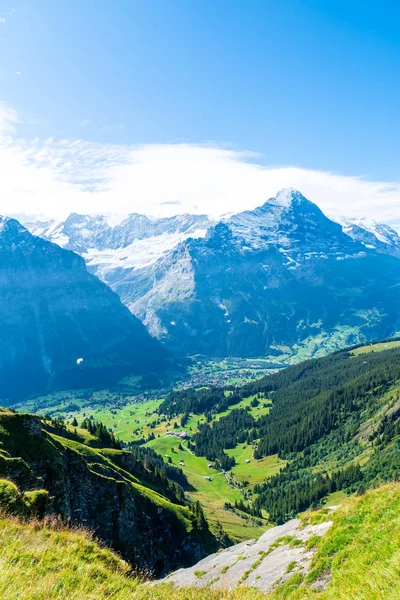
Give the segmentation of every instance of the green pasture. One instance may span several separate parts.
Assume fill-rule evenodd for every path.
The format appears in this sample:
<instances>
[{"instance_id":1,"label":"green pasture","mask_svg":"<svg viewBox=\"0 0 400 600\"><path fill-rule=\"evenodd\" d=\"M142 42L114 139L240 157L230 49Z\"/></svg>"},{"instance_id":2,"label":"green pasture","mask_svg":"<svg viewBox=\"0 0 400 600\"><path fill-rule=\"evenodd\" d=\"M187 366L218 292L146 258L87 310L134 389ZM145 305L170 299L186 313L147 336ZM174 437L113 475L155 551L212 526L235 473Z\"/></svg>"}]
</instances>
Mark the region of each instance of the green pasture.
<instances>
[{"instance_id":1,"label":"green pasture","mask_svg":"<svg viewBox=\"0 0 400 600\"><path fill-rule=\"evenodd\" d=\"M355 349L351 351L352 355L356 356L364 354L368 354L372 352L379 352L395 348L400 347L400 340L395 341L391 341L373 344L369 344Z\"/></svg>"},{"instance_id":2,"label":"green pasture","mask_svg":"<svg viewBox=\"0 0 400 600\"><path fill-rule=\"evenodd\" d=\"M232 468L232 472L240 482L247 481L251 487L258 483L262 483L265 479L277 474L280 470L286 466L287 461L279 459L277 455L268 456L258 460L253 458L253 454L254 450L251 445L243 444L239 444L236 448L225 451L229 456L234 457L237 464ZM246 462L248 459L250 462Z\"/></svg>"},{"instance_id":3,"label":"green pasture","mask_svg":"<svg viewBox=\"0 0 400 600\"><path fill-rule=\"evenodd\" d=\"M224 509L225 501L233 504L243 498L239 490L228 485L223 473L207 466L211 463L206 458L195 456L187 447L187 443L173 436L168 436L154 439L146 444L164 457L170 457L172 464L181 468L187 477L189 484L193 489L188 492L188 496L194 501L200 501L211 524L218 520L229 535L238 541L260 536L267 526L259 527L251 525L251 520L247 521L238 515ZM204 480L205 476L211 477L212 481Z\"/></svg>"},{"instance_id":4,"label":"green pasture","mask_svg":"<svg viewBox=\"0 0 400 600\"><path fill-rule=\"evenodd\" d=\"M152 421L158 418L156 411L162 400L158 400L134 401L128 402L118 409L111 406L98 405L94 404L82 407L79 411L72 411L63 416L70 422L75 416L79 424L85 418L93 417L94 420L101 421L108 428L112 429L115 436L126 442L142 437L143 431L148 429L148 424Z\"/></svg>"}]
</instances>

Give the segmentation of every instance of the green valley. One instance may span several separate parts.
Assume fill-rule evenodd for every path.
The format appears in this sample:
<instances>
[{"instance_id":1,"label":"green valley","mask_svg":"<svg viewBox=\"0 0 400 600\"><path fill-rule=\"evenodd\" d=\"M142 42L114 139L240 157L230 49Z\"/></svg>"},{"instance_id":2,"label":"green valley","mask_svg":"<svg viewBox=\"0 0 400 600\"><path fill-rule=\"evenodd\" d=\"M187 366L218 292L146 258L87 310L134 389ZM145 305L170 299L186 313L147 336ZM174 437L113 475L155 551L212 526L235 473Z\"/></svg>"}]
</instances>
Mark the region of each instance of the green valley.
<instances>
[{"instance_id":1,"label":"green valley","mask_svg":"<svg viewBox=\"0 0 400 600\"><path fill-rule=\"evenodd\" d=\"M76 534L61 529L57 539L50 530L45 534L50 553L57 555L59 541L91 556L93 573L103 572L99 594L113 594L117 597L157 598L207 598L240 600L244 598L340 598L341 578L345 570L337 561L349 561L355 570L375 552L373 543L360 550L359 536L380 537L368 515L372 508L388 502L388 515L398 501L398 485L390 484L376 492L367 490L400 479L400 343L396 340L346 350L274 371L260 379L246 377L240 385L184 387L141 395L113 390L85 390L59 393L32 399L18 407L17 413L7 409L0 410L0 508L13 516L9 527L13 552L20 556L33 556L29 547L45 532L46 518L58 516L79 528ZM99 551L86 532L87 527L133 566L160 575L190 565L219 548L254 540L310 508L319 512L302 517L318 524L330 514L323 506L344 505L333 517L333 526L321 541L316 541L308 575L292 564L294 571L266 596L241 584L230 592L213 589L173 589L167 586L147 588L106 550ZM73 599L79 578L71 577L72 556L66 555L65 575L60 578ZM55 577L51 567L43 565L43 599ZM344 551L342 544L347 518L358 512ZM373 585L358 574L350 579L356 588ZM18 520L43 520L34 530ZM314 582L330 582L325 591L313 590ZM4 571L0 585L6 585L12 571ZM86 582L85 598L92 598L94 592ZM254 570L265 559L264 553L254 562ZM248 566L240 581L245 581L251 571ZM26 527L25 542L20 541L22 527ZM380 581L383 573L379 565L375 574ZM8 551L0 544L0 557ZM338 557L331 561L330 547ZM38 415L26 414L27 409L37 411ZM113 575L107 573L108 564L112 565ZM143 550L137 553L138 539Z\"/></svg>"},{"instance_id":2,"label":"green valley","mask_svg":"<svg viewBox=\"0 0 400 600\"><path fill-rule=\"evenodd\" d=\"M313 504L318 506L333 495L365 488L374 483L399 476L398 447L398 415L400 342L395 340L360 347L294 365L255 381L247 379L241 386L230 384L224 389L205 386L198 388L181 388L162 397L127 396L111 391L73 394L62 402L55 396L29 402L28 407L78 425L85 419L100 421L129 449L137 445L155 450L167 464L180 468L188 479L187 497L202 504L212 529L221 525L232 539L238 541L259 535L268 525L268 519L282 521Z\"/></svg>"}]
</instances>

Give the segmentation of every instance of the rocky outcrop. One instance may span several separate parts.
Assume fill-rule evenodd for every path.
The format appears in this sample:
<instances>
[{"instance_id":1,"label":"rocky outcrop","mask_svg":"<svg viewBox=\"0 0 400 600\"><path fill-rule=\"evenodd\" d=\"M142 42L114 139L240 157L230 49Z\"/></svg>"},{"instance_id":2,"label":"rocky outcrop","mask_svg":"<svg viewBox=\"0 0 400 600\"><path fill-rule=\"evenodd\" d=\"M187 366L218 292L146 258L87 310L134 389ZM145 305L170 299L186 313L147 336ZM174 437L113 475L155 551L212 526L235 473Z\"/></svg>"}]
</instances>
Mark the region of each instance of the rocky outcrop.
<instances>
[{"instance_id":1,"label":"rocky outcrop","mask_svg":"<svg viewBox=\"0 0 400 600\"><path fill-rule=\"evenodd\" d=\"M264 592L269 592L278 585L283 583L296 573L305 574L309 568L314 551L311 545L308 549L306 542L315 536L323 536L332 524L330 520L314 525L310 524L303 526L300 520L296 519L285 524L268 530L257 540L252 540L236 545L205 558L192 567L176 571L157 583L169 583L176 587L183 587L190 586L229 590L243 586L257 588Z\"/></svg>"},{"instance_id":2,"label":"rocky outcrop","mask_svg":"<svg viewBox=\"0 0 400 600\"><path fill-rule=\"evenodd\" d=\"M54 428L51 424L31 415L21 415L0 409L0 478L10 479L23 493L35 490L46 490L51 501L46 511L47 515L54 515L73 525L83 526L94 532L97 537L114 549L135 568L149 576L160 575L180 566L192 564L217 548L216 540L206 527L199 526L196 516L188 507L169 500L166 496L162 481L142 475L147 472L141 461L137 461L127 452L106 448L92 448L83 444L73 435L64 430L65 437L56 434L64 432Z\"/></svg>"}]
</instances>

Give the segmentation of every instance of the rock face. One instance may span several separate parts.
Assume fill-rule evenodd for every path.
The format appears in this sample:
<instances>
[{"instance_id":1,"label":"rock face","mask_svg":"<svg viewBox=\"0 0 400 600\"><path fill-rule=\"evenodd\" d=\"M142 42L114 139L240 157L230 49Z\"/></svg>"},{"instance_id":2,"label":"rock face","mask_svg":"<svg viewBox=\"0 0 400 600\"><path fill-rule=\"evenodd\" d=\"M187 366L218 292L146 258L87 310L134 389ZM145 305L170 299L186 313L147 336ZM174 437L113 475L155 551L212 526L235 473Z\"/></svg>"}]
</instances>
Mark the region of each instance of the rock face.
<instances>
[{"instance_id":1,"label":"rock face","mask_svg":"<svg viewBox=\"0 0 400 600\"><path fill-rule=\"evenodd\" d=\"M26 224L32 233L79 254L85 259L88 269L118 293L124 304L130 307L135 300L150 290L154 282L156 265L182 242L189 238L203 237L212 223L206 215L180 215L170 218L150 219L144 215L132 214L121 219L108 215L99 215L93 216L73 213L64 221L35 222Z\"/></svg>"},{"instance_id":2,"label":"rock face","mask_svg":"<svg viewBox=\"0 0 400 600\"><path fill-rule=\"evenodd\" d=\"M307 550L304 543L314 536L323 536L331 525L332 521L326 521L316 525L309 525L302 527L300 520L292 520L284 525L272 528L262 535L259 539L241 543L207 557L192 567L185 569L181 569L171 574L161 582L172 584L176 587L194 586L228 590L244 586L255 587L264 592L269 592L277 585L283 583L295 573L305 574L309 567L313 554L313 549Z\"/></svg>"},{"instance_id":3,"label":"rock face","mask_svg":"<svg viewBox=\"0 0 400 600\"><path fill-rule=\"evenodd\" d=\"M362 243L365 247L374 249L378 252L398 257L400 257L400 235L388 225L380 223L370 219L344 219L340 220L343 231L353 239Z\"/></svg>"},{"instance_id":4,"label":"rock face","mask_svg":"<svg viewBox=\"0 0 400 600\"><path fill-rule=\"evenodd\" d=\"M126 374L162 373L169 368L169 355L122 303L117 295L88 271L82 258L76 254L32 235L15 219L0 219L0 398L3 403L20 399L26 396L62 388L67 389L112 384Z\"/></svg>"},{"instance_id":5,"label":"rock face","mask_svg":"<svg viewBox=\"0 0 400 600\"><path fill-rule=\"evenodd\" d=\"M241 213L211 224L206 217L186 215L154 221L135 214L113 227L102 217L87 217L72 215L62 224L36 227L37 233L82 253L90 270L111 286L135 315L144 323L150 332L176 353L253 357L278 354L285 348L305 347L310 357L321 348L333 350L343 346L390 336L400 330L400 237L386 225L361 223L340 225L326 217L318 207L295 190L284 190L257 209Z\"/></svg>"},{"instance_id":6,"label":"rock face","mask_svg":"<svg viewBox=\"0 0 400 600\"><path fill-rule=\"evenodd\" d=\"M189 565L217 548L216 541L208 530L199 531L195 516L188 508L175 503L163 495L162 481L155 478L153 473L146 471L142 462L135 460L129 452L106 448L91 448L73 439L64 438L65 431L60 431L38 417L16 414L0 409L0 478L5 477L18 485L22 492L38 489L47 490L52 501L47 514L57 516L74 525L83 526L93 531L97 537L112 547L134 566L150 574L161 575L181 565Z\"/></svg>"},{"instance_id":7,"label":"rock face","mask_svg":"<svg viewBox=\"0 0 400 600\"><path fill-rule=\"evenodd\" d=\"M297 192L289 190L281 193L256 210L242 213L209 229L205 238L185 241L159 265L153 287L131 305L131 309L147 326L152 333L163 339L172 348L191 354L199 353L215 356L263 356L279 352L283 348L301 344L311 346L311 353L327 340L340 346L391 335L400 328L400 259L378 253L346 235L339 224L332 222L314 205Z\"/></svg>"}]
</instances>

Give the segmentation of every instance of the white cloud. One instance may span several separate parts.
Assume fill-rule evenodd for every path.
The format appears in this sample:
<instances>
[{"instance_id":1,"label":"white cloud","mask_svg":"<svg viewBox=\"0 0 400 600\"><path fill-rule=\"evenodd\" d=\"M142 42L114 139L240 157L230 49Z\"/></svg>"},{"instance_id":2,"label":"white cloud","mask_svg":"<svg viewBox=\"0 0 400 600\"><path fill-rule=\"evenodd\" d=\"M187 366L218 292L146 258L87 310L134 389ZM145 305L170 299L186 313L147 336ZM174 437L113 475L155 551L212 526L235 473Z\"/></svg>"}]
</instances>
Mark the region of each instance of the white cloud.
<instances>
[{"instance_id":1,"label":"white cloud","mask_svg":"<svg viewBox=\"0 0 400 600\"><path fill-rule=\"evenodd\" d=\"M266 167L254 162L257 157L251 154L216 147L185 144L146 145L141 147L97 144L80 140L26 140L17 138L13 129L18 121L17 113L4 105L0 105L0 191L1 203L0 210L3 214L28 213L62 217L72 211L84 213L113 212L119 213L140 212L151 215L169 215L186 212L207 213L213 216L254 208L285 187L295 187L329 214L359 217L366 216L389 223L400 230L400 183L372 182L360 177L351 177L294 167Z\"/></svg>"},{"instance_id":2,"label":"white cloud","mask_svg":"<svg viewBox=\"0 0 400 600\"><path fill-rule=\"evenodd\" d=\"M2 24L6 22L6 18L0 16L0 23Z\"/></svg>"}]
</instances>

